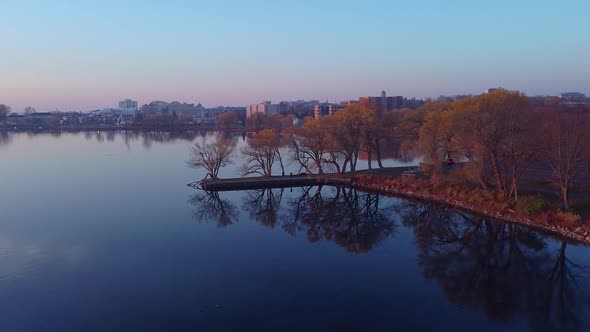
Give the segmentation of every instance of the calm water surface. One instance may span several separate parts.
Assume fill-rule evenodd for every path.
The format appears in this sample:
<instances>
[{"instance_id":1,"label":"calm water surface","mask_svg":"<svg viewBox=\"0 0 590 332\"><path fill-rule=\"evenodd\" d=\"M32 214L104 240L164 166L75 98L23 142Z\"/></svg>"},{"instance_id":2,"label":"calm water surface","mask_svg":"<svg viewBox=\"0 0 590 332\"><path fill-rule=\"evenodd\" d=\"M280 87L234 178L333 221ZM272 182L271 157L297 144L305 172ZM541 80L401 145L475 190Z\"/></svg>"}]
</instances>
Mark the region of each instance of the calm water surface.
<instances>
[{"instance_id":1,"label":"calm water surface","mask_svg":"<svg viewBox=\"0 0 590 332\"><path fill-rule=\"evenodd\" d=\"M337 188L303 188L243 192L207 193L185 186L205 174L185 166L191 142L216 139L202 134L172 137L168 134L81 133L56 135L0 134L0 331L472 331L590 331L590 249L521 228L473 217L444 207ZM223 171L223 176L237 176L239 162ZM244 144L242 135L236 137L238 147Z\"/></svg>"}]
</instances>

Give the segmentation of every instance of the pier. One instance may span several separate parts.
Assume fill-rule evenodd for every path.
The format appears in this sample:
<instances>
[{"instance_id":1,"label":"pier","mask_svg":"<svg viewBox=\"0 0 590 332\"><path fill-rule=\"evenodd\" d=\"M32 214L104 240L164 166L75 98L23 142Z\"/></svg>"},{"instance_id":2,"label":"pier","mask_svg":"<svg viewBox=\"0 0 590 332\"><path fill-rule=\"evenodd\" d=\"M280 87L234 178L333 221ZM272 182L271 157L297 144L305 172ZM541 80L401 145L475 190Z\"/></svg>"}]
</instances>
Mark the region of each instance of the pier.
<instances>
[{"instance_id":1,"label":"pier","mask_svg":"<svg viewBox=\"0 0 590 332\"><path fill-rule=\"evenodd\" d=\"M225 179L209 179L203 180L200 184L201 188L208 191L222 191L245 190L257 189L278 188L324 185L351 186L352 178L333 174L328 175L305 175L258 177L229 178Z\"/></svg>"},{"instance_id":2,"label":"pier","mask_svg":"<svg viewBox=\"0 0 590 332\"><path fill-rule=\"evenodd\" d=\"M283 188L309 186L323 185L346 186L352 186L352 176L356 174L371 174L385 176L396 177L416 167L390 167L379 169L357 171L352 173L336 174L332 173L320 175L310 174L287 175L283 176L257 177L225 178L227 179L206 179L200 182L200 187L205 190L212 191L224 191L245 190L275 188Z\"/></svg>"}]
</instances>

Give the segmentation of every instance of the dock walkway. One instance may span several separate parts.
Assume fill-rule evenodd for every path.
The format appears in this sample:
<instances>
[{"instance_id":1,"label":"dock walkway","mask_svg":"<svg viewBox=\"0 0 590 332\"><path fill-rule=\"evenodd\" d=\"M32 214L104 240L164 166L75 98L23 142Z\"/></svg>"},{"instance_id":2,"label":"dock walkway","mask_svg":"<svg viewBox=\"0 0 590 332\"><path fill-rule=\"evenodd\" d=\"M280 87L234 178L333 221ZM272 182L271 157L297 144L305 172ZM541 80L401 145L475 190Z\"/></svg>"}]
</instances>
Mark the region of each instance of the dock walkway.
<instances>
[{"instance_id":1,"label":"dock walkway","mask_svg":"<svg viewBox=\"0 0 590 332\"><path fill-rule=\"evenodd\" d=\"M332 173L321 175L315 175L311 174L262 177L249 177L218 179L206 179L200 182L200 187L205 190L212 191L222 191L245 190L275 188L283 188L309 186L323 185L346 186L352 186L352 176L356 174L376 174L394 177L401 175L404 172L417 167L389 167L387 168L359 171L352 173L336 174Z\"/></svg>"},{"instance_id":2,"label":"dock walkway","mask_svg":"<svg viewBox=\"0 0 590 332\"><path fill-rule=\"evenodd\" d=\"M216 179L207 179L202 181L200 185L202 189L210 191L222 191L245 190L255 189L278 188L282 188L308 186L313 186L322 184L327 185L349 186L352 182L352 178L333 174L320 176L316 175L304 175L260 177L246 177L238 178Z\"/></svg>"}]
</instances>

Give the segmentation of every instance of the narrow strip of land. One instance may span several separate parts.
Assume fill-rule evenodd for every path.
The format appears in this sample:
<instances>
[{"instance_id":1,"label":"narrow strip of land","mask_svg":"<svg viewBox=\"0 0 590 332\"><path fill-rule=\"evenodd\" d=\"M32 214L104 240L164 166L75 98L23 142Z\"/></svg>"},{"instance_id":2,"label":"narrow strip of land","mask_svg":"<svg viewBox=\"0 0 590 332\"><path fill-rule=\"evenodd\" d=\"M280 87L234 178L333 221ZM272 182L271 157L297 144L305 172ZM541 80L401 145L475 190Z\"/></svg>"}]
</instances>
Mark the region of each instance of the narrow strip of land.
<instances>
[{"instance_id":1,"label":"narrow strip of land","mask_svg":"<svg viewBox=\"0 0 590 332\"><path fill-rule=\"evenodd\" d=\"M233 178L223 179L207 179L200 182L200 187L205 190L212 191L233 191L322 185L345 186L358 189L376 192L381 194L405 197L415 199L448 205L477 214L503 221L522 225L558 235L590 246L590 228L578 226L574 227L555 224L548 220L544 220L542 215L535 215L531 216L521 215L510 209L496 209L484 204L450 196L442 192L429 192L418 187L410 188L390 183L385 183L385 181L398 178L403 175L412 177L417 175L413 172L417 167L392 167L386 168L359 171L340 174L327 174L319 175L303 174L282 176Z\"/></svg>"},{"instance_id":2,"label":"narrow strip of land","mask_svg":"<svg viewBox=\"0 0 590 332\"><path fill-rule=\"evenodd\" d=\"M352 186L352 176L362 174L370 174L384 176L391 176L395 177L400 175L404 172L416 168L417 167L392 167L370 170L364 170L355 172L340 174L333 174L333 173L321 175L303 174L293 175L262 177L247 177L219 179L207 179L202 181L200 185L202 189L210 191L223 191L246 190L273 188L282 188L308 186L321 185Z\"/></svg>"},{"instance_id":3,"label":"narrow strip of land","mask_svg":"<svg viewBox=\"0 0 590 332\"><path fill-rule=\"evenodd\" d=\"M330 175L319 176L317 175L295 175L293 176L250 177L219 179L206 179L201 182L201 186L204 190L213 191L224 191L247 190L273 188L281 188L296 187L320 185L320 184L349 186L353 180L349 177Z\"/></svg>"}]
</instances>

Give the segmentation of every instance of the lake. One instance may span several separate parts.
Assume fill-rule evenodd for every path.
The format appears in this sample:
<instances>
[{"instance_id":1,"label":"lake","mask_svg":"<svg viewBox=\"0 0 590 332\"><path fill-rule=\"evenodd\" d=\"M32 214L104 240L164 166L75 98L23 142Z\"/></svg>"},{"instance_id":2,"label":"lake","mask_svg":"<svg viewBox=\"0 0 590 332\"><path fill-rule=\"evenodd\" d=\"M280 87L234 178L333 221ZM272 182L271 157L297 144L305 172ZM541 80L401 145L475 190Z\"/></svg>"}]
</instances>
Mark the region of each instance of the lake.
<instances>
[{"instance_id":1,"label":"lake","mask_svg":"<svg viewBox=\"0 0 590 332\"><path fill-rule=\"evenodd\" d=\"M331 187L212 193L192 189L186 185L203 177L205 172L187 167L191 143L215 140L215 133L178 134L158 133L93 132L54 134L0 133L0 331L465 331L590 331L590 249L524 228L483 219L442 206ZM221 177L237 177L241 165L239 161L221 171ZM237 146L243 146L246 135L235 136ZM387 165L404 164L388 160Z\"/></svg>"}]
</instances>

